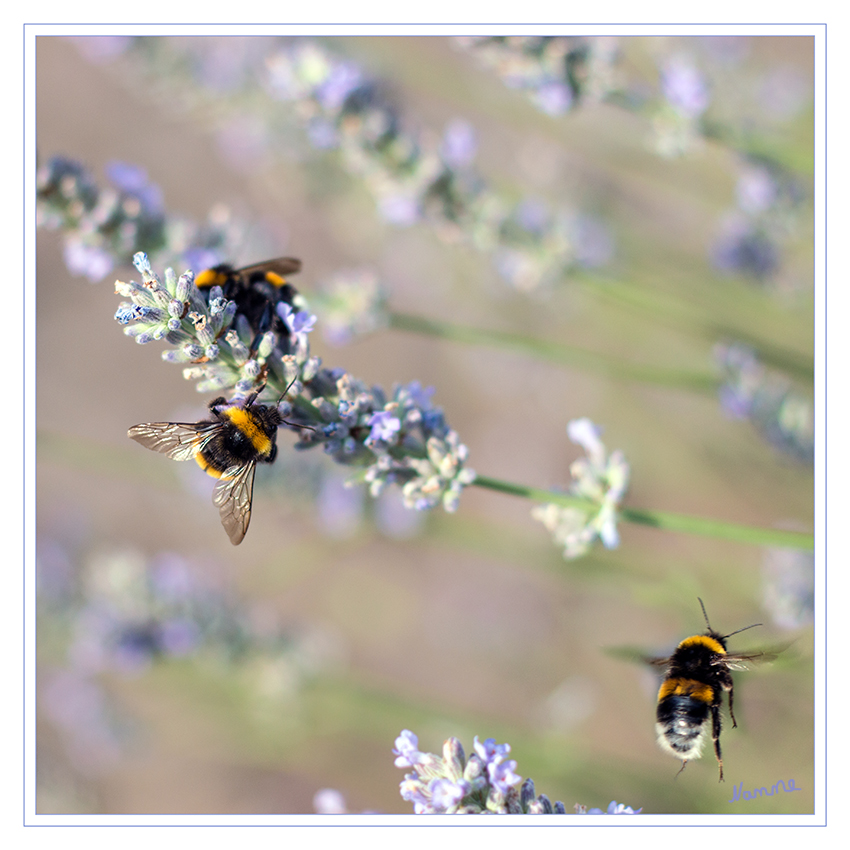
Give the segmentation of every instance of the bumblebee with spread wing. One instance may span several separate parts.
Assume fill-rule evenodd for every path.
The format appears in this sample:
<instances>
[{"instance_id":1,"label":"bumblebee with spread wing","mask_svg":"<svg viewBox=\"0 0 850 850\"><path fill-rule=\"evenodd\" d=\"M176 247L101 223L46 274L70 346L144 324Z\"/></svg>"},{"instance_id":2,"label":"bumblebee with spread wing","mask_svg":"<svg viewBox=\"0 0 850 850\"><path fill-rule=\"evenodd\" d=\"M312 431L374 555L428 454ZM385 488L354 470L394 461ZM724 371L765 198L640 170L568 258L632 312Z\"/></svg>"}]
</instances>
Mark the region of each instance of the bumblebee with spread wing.
<instances>
[{"instance_id":1,"label":"bumblebee with spread wing","mask_svg":"<svg viewBox=\"0 0 850 850\"><path fill-rule=\"evenodd\" d=\"M140 424L129 429L128 436L147 448L179 461L194 460L208 474L219 479L214 491L213 502L219 509L222 524L232 543L237 546L244 539L251 517L254 476L257 462L272 463L277 454L276 438L278 426L284 421L276 407L255 403L261 388L246 399L244 405L229 404L223 397L210 401L209 408L215 418L194 423L162 422Z\"/></svg>"},{"instance_id":2,"label":"bumblebee with spread wing","mask_svg":"<svg viewBox=\"0 0 850 850\"><path fill-rule=\"evenodd\" d=\"M681 773L689 760L699 758L711 723L711 738L719 768L719 780L723 782L723 765L720 743L722 694L728 693L729 710L733 728L737 727L733 707L733 682L730 670L747 670L747 664L773 661L781 650L768 651L728 652L726 642L729 637L762 624L753 624L723 636L710 626L703 602L699 599L707 629L705 633L684 638L669 657L649 657L624 648L610 650L611 654L632 661L636 660L663 669L663 680L658 693L656 715L656 730L659 746L682 761Z\"/></svg>"}]
</instances>

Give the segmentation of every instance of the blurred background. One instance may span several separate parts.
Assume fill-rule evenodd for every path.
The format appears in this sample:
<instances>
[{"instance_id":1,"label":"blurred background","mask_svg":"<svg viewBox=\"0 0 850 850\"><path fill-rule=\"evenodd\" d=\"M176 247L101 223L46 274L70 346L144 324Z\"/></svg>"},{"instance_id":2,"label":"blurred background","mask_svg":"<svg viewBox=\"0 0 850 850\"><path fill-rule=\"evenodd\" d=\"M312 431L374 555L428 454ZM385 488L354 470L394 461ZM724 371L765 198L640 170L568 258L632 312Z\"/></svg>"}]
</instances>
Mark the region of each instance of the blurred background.
<instances>
[{"instance_id":1,"label":"blurred background","mask_svg":"<svg viewBox=\"0 0 850 850\"><path fill-rule=\"evenodd\" d=\"M296 453L282 431L277 462L258 471L251 530L238 549L230 545L200 470L148 453L125 436L137 422L200 419L207 401L153 345L135 346L115 321L114 279L140 279L127 256L113 265L48 220L38 238L38 811L45 813L311 813L319 789L338 789L350 811L409 812L391 750L402 728L415 731L422 751L437 752L452 734L471 752L473 736L510 743L519 773L552 799L604 809L613 798L646 813L813 811L812 555L620 524L620 546L567 561L522 498L468 487L456 514L408 512L392 490L377 500L342 485L349 473L315 453ZM626 505L804 532L813 530L812 403L813 323L813 40L808 38L590 38L590 60L533 40L488 44L442 38L326 38L311 42L340 61L350 80L375 79L406 134L445 156L473 187L485 184L509 205L530 254L512 252L385 192L374 168L340 152L332 133L300 101L278 98L262 80L268 57L296 42L271 38L70 39L37 38L38 162L60 155L81 162L101 188L135 181L135 205L221 226L220 258L242 265L288 253L304 261L295 283L308 300L336 275L372 275L385 287L390 311L559 343L600 357L559 363L505 347L467 345L389 327L336 345L312 333L313 353L372 384L422 382L469 449L469 465L482 475L544 488L569 485L569 465L582 453L566 437L566 422L586 415L602 427L606 447L623 451L632 468ZM730 640L731 650L795 642L774 665L735 675L737 728L723 731L725 785L710 751L684 771L655 744L655 674L609 653L615 646L659 656L704 627L698 595L719 632L765 624ZM802 792L731 803L733 786L766 787L793 779ZM703 376L688 386L633 376L634 364Z\"/></svg>"}]
</instances>

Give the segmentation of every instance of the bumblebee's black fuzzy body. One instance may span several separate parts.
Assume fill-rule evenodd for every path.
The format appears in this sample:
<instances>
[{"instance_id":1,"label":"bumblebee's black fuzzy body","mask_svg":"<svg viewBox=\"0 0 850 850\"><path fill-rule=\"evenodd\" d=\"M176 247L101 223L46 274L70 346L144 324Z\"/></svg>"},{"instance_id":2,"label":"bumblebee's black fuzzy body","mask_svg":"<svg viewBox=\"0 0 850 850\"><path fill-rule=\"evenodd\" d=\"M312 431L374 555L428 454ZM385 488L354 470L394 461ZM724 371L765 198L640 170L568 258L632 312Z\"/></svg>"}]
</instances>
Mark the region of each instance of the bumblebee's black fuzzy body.
<instances>
[{"instance_id":1,"label":"bumblebee's black fuzzy body","mask_svg":"<svg viewBox=\"0 0 850 850\"><path fill-rule=\"evenodd\" d=\"M218 479L213 498L214 504L219 508L222 524L234 546L243 540L250 521L255 468L257 463L272 463L277 453L276 437L279 425L284 421L276 407L256 403L258 391L247 398L243 405L230 404L223 397L213 400L209 405L213 418L193 423L147 423L135 426L127 434L145 447L181 461L194 459L205 472Z\"/></svg>"},{"instance_id":2,"label":"bumblebee's black fuzzy body","mask_svg":"<svg viewBox=\"0 0 850 850\"><path fill-rule=\"evenodd\" d=\"M659 745L682 761L682 770L690 759L699 758L708 733L709 720L711 725L711 737L719 769L719 779L723 782L723 764L720 745L722 696L725 691L729 693L729 710L733 727L737 727L733 709L733 682L729 667L735 662L760 658L765 653L728 654L726 641L731 635L723 636L711 628L703 605L703 611L708 629L705 634L691 636L682 641L671 656L665 659L653 659L652 663L666 666L665 678L659 690L656 717L656 727Z\"/></svg>"},{"instance_id":3,"label":"bumblebee's black fuzzy body","mask_svg":"<svg viewBox=\"0 0 850 850\"><path fill-rule=\"evenodd\" d=\"M238 269L228 264L221 264L199 273L194 281L200 290L207 291L214 286L221 286L224 298L236 302L237 312L245 317L258 337L270 330L274 332L281 341L286 341L290 334L289 329L276 310L277 305L282 302L292 305L298 291L286 281L285 275L297 273L301 267L301 260L285 257Z\"/></svg>"},{"instance_id":4,"label":"bumblebee's black fuzzy body","mask_svg":"<svg viewBox=\"0 0 850 850\"><path fill-rule=\"evenodd\" d=\"M261 462L270 463L274 461L277 451L276 438L277 430L282 421L280 414L276 408L258 404L252 402L244 407L228 404L224 398L217 398L209 406L216 419L195 423L199 433L208 430L210 425L218 425L206 441L198 448L195 459L204 470L214 477L223 477L232 467Z\"/></svg>"}]
</instances>

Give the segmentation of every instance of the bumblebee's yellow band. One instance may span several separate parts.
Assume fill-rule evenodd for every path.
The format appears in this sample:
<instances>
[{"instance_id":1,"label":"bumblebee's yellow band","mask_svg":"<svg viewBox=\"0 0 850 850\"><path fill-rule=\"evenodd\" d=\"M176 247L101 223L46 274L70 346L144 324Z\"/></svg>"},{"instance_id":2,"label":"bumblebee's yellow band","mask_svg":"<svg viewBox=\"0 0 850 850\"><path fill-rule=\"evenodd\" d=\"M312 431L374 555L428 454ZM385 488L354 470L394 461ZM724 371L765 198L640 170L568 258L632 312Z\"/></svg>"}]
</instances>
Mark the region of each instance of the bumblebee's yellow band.
<instances>
[{"instance_id":1,"label":"bumblebee's yellow band","mask_svg":"<svg viewBox=\"0 0 850 850\"><path fill-rule=\"evenodd\" d=\"M694 646L705 646L713 652L723 655L727 652L720 643L715 639L706 635L697 635L685 639L678 646L679 649Z\"/></svg>"},{"instance_id":2,"label":"bumblebee's yellow band","mask_svg":"<svg viewBox=\"0 0 850 850\"><path fill-rule=\"evenodd\" d=\"M253 416L243 408L231 407L223 411L224 416L246 436L260 455L267 456L271 452L272 444L270 438L258 426Z\"/></svg>"},{"instance_id":3,"label":"bumblebee's yellow band","mask_svg":"<svg viewBox=\"0 0 850 850\"><path fill-rule=\"evenodd\" d=\"M227 275L221 272L218 272L212 269L208 269L196 275L195 282L196 286L200 288L205 288L215 286L223 286L227 280Z\"/></svg>"},{"instance_id":4,"label":"bumblebee's yellow band","mask_svg":"<svg viewBox=\"0 0 850 850\"><path fill-rule=\"evenodd\" d=\"M667 697L672 695L681 696L689 696L706 703L712 703L714 696L714 692L711 686L693 679L679 678L672 678L667 680L662 684L658 694L658 701L660 702Z\"/></svg>"},{"instance_id":5,"label":"bumblebee's yellow band","mask_svg":"<svg viewBox=\"0 0 850 850\"><path fill-rule=\"evenodd\" d=\"M194 459L203 471L204 471L209 475L216 478L222 478L225 470L221 470L217 469L210 464L200 451L195 454ZM225 480L226 480L232 476L227 476Z\"/></svg>"}]
</instances>

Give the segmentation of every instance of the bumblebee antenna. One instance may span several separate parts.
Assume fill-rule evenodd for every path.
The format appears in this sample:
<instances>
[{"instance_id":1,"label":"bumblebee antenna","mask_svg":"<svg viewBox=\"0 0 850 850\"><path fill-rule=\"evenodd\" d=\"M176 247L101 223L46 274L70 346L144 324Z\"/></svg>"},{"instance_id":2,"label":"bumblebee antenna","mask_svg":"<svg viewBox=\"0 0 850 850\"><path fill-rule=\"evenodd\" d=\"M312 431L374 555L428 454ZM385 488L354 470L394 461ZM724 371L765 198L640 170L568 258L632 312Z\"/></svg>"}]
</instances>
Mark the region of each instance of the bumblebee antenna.
<instances>
[{"instance_id":1,"label":"bumblebee antenna","mask_svg":"<svg viewBox=\"0 0 850 850\"><path fill-rule=\"evenodd\" d=\"M764 624L759 623L757 624L753 624L749 626L744 627L724 636L724 640L734 635L752 628L757 626L761 626Z\"/></svg>"},{"instance_id":2,"label":"bumblebee antenna","mask_svg":"<svg viewBox=\"0 0 850 850\"><path fill-rule=\"evenodd\" d=\"M708 618L704 604L701 598L697 597L700 604L705 621L709 631L713 631Z\"/></svg>"},{"instance_id":3,"label":"bumblebee antenna","mask_svg":"<svg viewBox=\"0 0 850 850\"><path fill-rule=\"evenodd\" d=\"M764 624L758 623L737 630L722 637L723 641L734 635L754 627L761 626ZM711 626L707 615L703 601L698 597L700 603L707 627L708 627L709 631L714 631Z\"/></svg>"},{"instance_id":4,"label":"bumblebee antenna","mask_svg":"<svg viewBox=\"0 0 850 850\"><path fill-rule=\"evenodd\" d=\"M299 379L297 374L288 384L279 398L277 404L279 405L280 403L285 397L288 393L290 389L293 385Z\"/></svg>"},{"instance_id":5,"label":"bumblebee antenna","mask_svg":"<svg viewBox=\"0 0 850 850\"><path fill-rule=\"evenodd\" d=\"M286 387L284 391L278 400L277 405L278 407L285 397L294 383L298 380L297 374ZM293 425L299 428L315 431L316 429L311 426L297 424L289 422L283 418L282 422L289 425Z\"/></svg>"}]
</instances>

